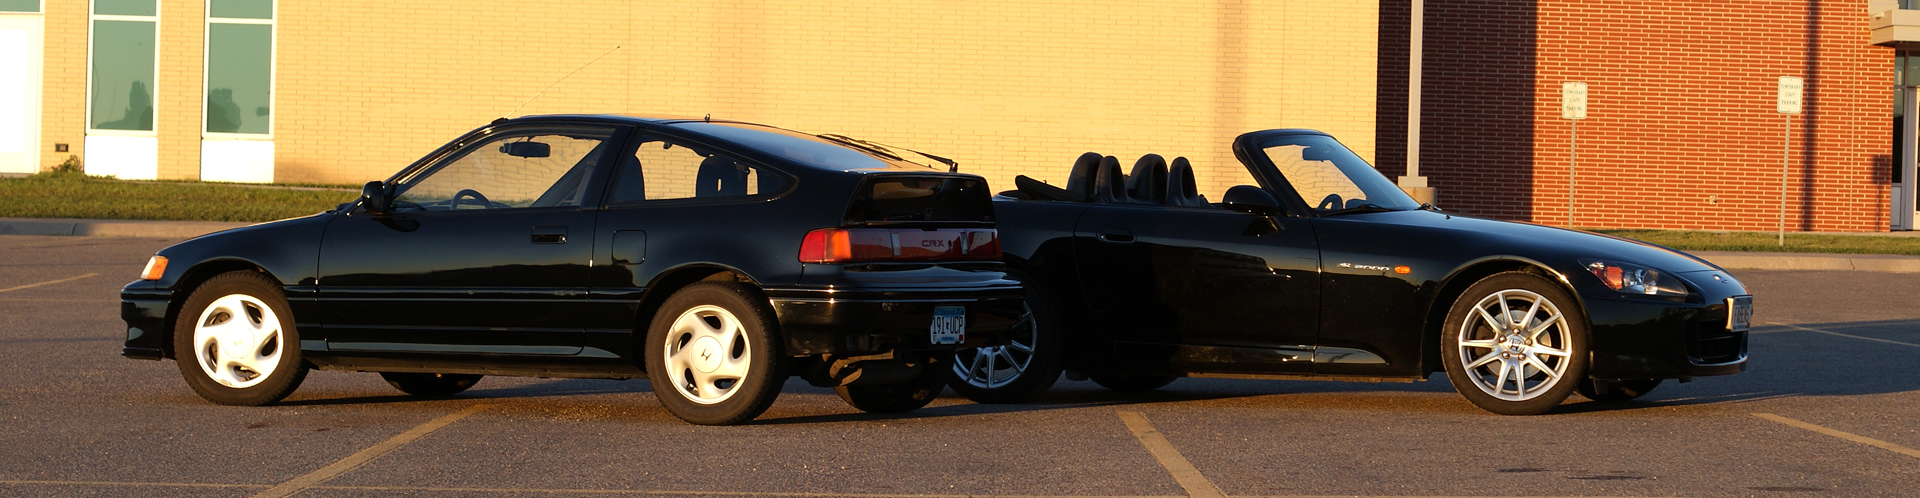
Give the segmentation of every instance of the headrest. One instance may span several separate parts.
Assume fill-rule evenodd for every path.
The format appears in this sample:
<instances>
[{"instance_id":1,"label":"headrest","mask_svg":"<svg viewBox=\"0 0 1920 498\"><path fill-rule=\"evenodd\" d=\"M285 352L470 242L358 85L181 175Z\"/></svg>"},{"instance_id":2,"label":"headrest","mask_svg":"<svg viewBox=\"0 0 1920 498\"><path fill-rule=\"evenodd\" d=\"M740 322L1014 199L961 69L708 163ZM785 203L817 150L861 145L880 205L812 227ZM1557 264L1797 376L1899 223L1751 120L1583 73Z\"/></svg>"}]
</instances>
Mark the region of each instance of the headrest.
<instances>
[{"instance_id":1,"label":"headrest","mask_svg":"<svg viewBox=\"0 0 1920 498\"><path fill-rule=\"evenodd\" d=\"M1163 157L1156 154L1146 154L1137 160L1127 178L1127 185L1131 198L1138 200L1158 203L1164 198L1168 172L1167 162Z\"/></svg>"},{"instance_id":2,"label":"headrest","mask_svg":"<svg viewBox=\"0 0 1920 498\"><path fill-rule=\"evenodd\" d=\"M1131 199L1126 190L1126 178L1121 172L1118 160L1111 156L1105 156L1099 164L1098 175L1095 186L1096 202L1115 203L1130 203Z\"/></svg>"},{"instance_id":3,"label":"headrest","mask_svg":"<svg viewBox=\"0 0 1920 498\"><path fill-rule=\"evenodd\" d=\"M1209 205L1204 198L1198 194L1195 176L1189 161L1183 157L1176 157L1173 161L1169 172L1165 203L1170 205L1192 207L1200 207Z\"/></svg>"},{"instance_id":4,"label":"headrest","mask_svg":"<svg viewBox=\"0 0 1920 498\"><path fill-rule=\"evenodd\" d=\"M1091 201L1094 193L1094 180L1103 158L1100 154L1093 152L1085 152L1077 158L1071 170L1065 189L1070 195L1077 196L1080 201Z\"/></svg>"}]
</instances>

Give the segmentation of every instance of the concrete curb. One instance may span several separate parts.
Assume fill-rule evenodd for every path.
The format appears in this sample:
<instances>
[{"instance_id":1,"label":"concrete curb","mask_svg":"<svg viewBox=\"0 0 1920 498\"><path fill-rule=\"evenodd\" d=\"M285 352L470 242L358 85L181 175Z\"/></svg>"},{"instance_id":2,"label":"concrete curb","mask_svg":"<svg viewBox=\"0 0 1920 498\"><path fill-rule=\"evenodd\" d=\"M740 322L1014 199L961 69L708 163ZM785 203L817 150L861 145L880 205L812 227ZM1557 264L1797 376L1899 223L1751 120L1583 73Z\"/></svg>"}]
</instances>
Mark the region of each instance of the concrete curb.
<instances>
[{"instance_id":1,"label":"concrete curb","mask_svg":"<svg viewBox=\"0 0 1920 498\"><path fill-rule=\"evenodd\" d=\"M0 235L33 235L90 236L168 238L190 238L218 231L247 226L256 223L230 222L124 220L70 219L49 218L0 218Z\"/></svg>"},{"instance_id":2,"label":"concrete curb","mask_svg":"<svg viewBox=\"0 0 1920 498\"><path fill-rule=\"evenodd\" d=\"M0 235L38 235L188 238L228 229L252 225L254 223L182 221L0 218ZM1785 270L1828 270L1920 273L1920 256L1806 253L1737 252L1698 251L1690 253L1729 269Z\"/></svg>"},{"instance_id":3,"label":"concrete curb","mask_svg":"<svg viewBox=\"0 0 1920 498\"><path fill-rule=\"evenodd\" d=\"M1728 269L1793 270L1834 270L1920 273L1920 256L1852 254L1745 252L1694 251L1689 253Z\"/></svg>"}]
</instances>

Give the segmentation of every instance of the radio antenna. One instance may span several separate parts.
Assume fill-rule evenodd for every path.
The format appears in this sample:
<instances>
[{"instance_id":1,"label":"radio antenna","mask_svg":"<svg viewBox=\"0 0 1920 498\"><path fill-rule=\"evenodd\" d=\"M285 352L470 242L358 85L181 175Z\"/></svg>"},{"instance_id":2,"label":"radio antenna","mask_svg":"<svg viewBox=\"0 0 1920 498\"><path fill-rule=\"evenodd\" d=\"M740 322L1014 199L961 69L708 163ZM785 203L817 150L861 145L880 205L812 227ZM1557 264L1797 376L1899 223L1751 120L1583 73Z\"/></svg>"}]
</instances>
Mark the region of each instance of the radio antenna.
<instances>
[{"instance_id":1,"label":"radio antenna","mask_svg":"<svg viewBox=\"0 0 1920 498\"><path fill-rule=\"evenodd\" d=\"M507 114L509 116L513 115L525 106L533 101L555 86L588 67L615 51L619 50L623 46L615 46L613 48L564 76L536 94Z\"/></svg>"}]
</instances>

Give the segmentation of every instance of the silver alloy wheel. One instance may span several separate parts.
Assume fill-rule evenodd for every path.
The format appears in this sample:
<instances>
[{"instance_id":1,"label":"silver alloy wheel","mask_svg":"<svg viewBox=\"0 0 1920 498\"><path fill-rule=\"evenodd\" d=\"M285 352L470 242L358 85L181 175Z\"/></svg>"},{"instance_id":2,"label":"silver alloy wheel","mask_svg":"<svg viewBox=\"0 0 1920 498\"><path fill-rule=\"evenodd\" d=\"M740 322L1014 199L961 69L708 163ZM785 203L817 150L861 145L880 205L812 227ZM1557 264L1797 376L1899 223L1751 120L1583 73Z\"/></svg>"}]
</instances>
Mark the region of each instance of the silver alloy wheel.
<instances>
[{"instance_id":1,"label":"silver alloy wheel","mask_svg":"<svg viewBox=\"0 0 1920 498\"><path fill-rule=\"evenodd\" d=\"M982 388L998 388L1019 379L1032 363L1038 337L1037 328L1030 305L1009 332L1007 345L956 350L953 371L961 379L970 385Z\"/></svg>"},{"instance_id":2,"label":"silver alloy wheel","mask_svg":"<svg viewBox=\"0 0 1920 498\"><path fill-rule=\"evenodd\" d=\"M1493 293L1475 304L1474 313L1462 322L1457 333L1458 355L1469 379L1485 393L1505 401L1524 401L1540 396L1562 380L1571 361L1569 349L1573 338L1565 317L1554 303L1537 293L1521 289L1508 289Z\"/></svg>"},{"instance_id":3,"label":"silver alloy wheel","mask_svg":"<svg viewBox=\"0 0 1920 498\"><path fill-rule=\"evenodd\" d=\"M727 400L737 393L750 368L752 349L739 319L726 309L712 305L701 305L689 309L676 319L666 335L664 363L669 379L683 397L698 404L716 404Z\"/></svg>"},{"instance_id":4,"label":"silver alloy wheel","mask_svg":"<svg viewBox=\"0 0 1920 498\"><path fill-rule=\"evenodd\" d=\"M234 388L248 388L263 382L279 367L284 341L281 323L270 307L255 297L243 294L231 294L213 301L201 314L193 331L195 357L203 372L211 379L224 386Z\"/></svg>"}]
</instances>

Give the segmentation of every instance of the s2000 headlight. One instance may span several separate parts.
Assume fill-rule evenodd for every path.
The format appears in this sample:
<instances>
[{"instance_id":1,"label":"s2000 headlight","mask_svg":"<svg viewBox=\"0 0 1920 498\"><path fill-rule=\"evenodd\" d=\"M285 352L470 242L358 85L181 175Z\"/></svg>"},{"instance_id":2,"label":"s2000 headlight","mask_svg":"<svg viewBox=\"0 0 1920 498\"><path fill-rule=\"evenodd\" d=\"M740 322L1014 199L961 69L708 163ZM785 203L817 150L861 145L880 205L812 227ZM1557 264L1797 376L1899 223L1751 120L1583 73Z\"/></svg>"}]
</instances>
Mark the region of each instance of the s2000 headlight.
<instances>
[{"instance_id":1,"label":"s2000 headlight","mask_svg":"<svg viewBox=\"0 0 1920 498\"><path fill-rule=\"evenodd\" d=\"M1654 269L1642 266L1603 260L1581 260L1581 264L1602 281L1603 285L1613 290L1625 293L1658 296L1686 296L1688 292L1686 286L1678 279L1670 275Z\"/></svg>"}]
</instances>

